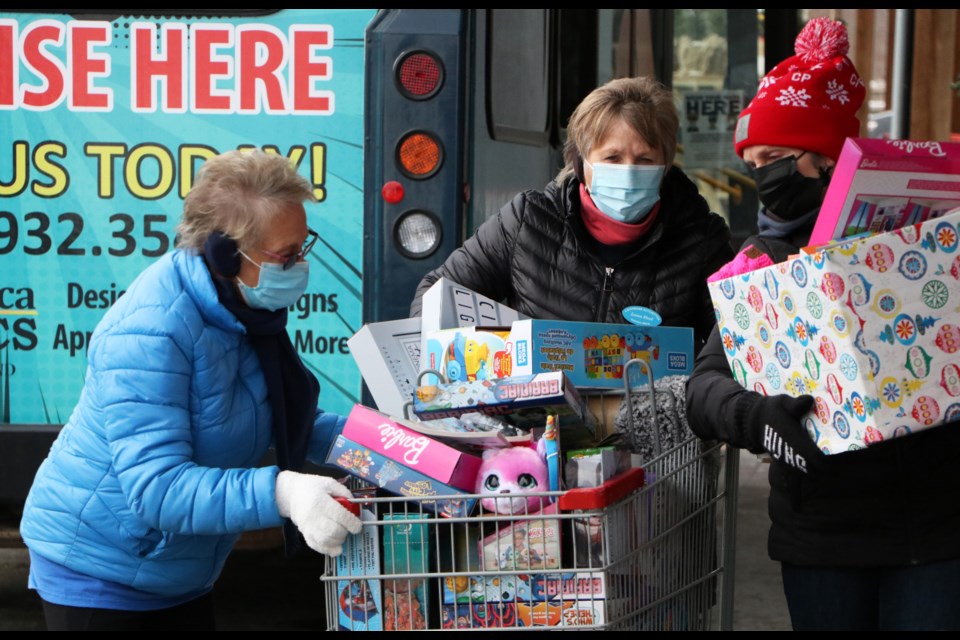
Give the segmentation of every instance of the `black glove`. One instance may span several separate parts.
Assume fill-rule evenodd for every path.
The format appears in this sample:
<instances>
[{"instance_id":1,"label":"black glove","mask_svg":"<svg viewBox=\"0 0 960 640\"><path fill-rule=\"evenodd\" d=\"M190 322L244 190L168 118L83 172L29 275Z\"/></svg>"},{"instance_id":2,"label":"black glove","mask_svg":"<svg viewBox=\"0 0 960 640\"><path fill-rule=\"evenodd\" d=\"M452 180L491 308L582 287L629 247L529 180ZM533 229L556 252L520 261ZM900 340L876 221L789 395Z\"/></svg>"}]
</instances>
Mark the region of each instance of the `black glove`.
<instances>
[{"instance_id":1,"label":"black glove","mask_svg":"<svg viewBox=\"0 0 960 640\"><path fill-rule=\"evenodd\" d=\"M804 473L820 467L824 463L825 455L819 449L800 421L813 405L814 400L809 394L795 398L787 395L760 397L747 414L746 426L748 433L749 450L754 453L767 452L773 459L784 463Z\"/></svg>"}]
</instances>

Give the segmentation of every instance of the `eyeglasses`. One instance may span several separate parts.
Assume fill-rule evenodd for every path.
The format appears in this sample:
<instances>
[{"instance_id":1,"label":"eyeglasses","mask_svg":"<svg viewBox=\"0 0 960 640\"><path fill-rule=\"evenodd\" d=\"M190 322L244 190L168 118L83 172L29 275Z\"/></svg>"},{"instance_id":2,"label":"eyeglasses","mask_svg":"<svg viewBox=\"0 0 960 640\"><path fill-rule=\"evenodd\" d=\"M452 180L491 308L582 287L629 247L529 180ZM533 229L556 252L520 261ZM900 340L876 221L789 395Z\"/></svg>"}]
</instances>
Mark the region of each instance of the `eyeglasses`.
<instances>
[{"instance_id":1,"label":"eyeglasses","mask_svg":"<svg viewBox=\"0 0 960 640\"><path fill-rule=\"evenodd\" d=\"M290 270L296 263L302 260L308 255L319 238L318 234L313 230L308 228L308 237L300 251L288 256L281 255L262 249L260 251L267 256L276 260L281 261L283 271Z\"/></svg>"}]
</instances>

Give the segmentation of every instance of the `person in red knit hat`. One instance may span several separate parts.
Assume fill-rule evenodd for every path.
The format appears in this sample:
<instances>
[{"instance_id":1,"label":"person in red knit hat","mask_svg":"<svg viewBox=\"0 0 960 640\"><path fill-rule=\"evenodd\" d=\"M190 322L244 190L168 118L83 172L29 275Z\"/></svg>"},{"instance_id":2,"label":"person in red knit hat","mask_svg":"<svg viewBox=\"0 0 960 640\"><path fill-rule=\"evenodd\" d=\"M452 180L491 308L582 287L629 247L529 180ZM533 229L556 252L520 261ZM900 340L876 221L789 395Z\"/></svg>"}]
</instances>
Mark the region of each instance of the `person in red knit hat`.
<instances>
[{"instance_id":1,"label":"person in red knit hat","mask_svg":"<svg viewBox=\"0 0 960 640\"><path fill-rule=\"evenodd\" d=\"M800 421L813 405L812 396L765 395L743 388L733 377L716 328L698 357L687 387L687 416L691 427L701 438L716 439L771 457L769 510L771 523L768 545L769 557L781 563L785 594L794 630L903 630L960 628L960 473L954 472L955 452L960 450L960 422L886 441L853 453L823 455ZM739 117L734 137L735 148L756 181L761 207L758 216L759 234L747 239L737 257L710 278L720 279L783 261L807 244L845 138L860 135L856 113L865 98L864 83L846 54L849 47L845 26L826 17L809 21L796 40L795 55L775 66L762 80L755 97Z\"/></svg>"}]
</instances>

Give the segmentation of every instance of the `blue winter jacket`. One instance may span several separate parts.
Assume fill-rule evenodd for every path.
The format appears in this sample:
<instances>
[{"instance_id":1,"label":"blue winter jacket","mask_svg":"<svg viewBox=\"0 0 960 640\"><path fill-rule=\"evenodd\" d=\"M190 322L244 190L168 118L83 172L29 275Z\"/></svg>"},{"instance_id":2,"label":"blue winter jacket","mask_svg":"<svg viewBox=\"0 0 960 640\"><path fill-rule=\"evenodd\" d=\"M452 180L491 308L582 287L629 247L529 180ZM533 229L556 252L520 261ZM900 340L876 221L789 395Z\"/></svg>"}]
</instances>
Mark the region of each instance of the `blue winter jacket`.
<instances>
[{"instance_id":1,"label":"blue winter jacket","mask_svg":"<svg viewBox=\"0 0 960 640\"><path fill-rule=\"evenodd\" d=\"M178 249L166 255L143 272L105 315L90 339L85 387L75 409L39 469L25 506L20 533L31 551L78 572L167 597L212 587L239 533L281 524L275 499L276 466L256 468L271 444L271 415L264 376L242 325L218 300L210 275L201 257ZM321 463L341 417L318 410L308 458Z\"/></svg>"}]
</instances>

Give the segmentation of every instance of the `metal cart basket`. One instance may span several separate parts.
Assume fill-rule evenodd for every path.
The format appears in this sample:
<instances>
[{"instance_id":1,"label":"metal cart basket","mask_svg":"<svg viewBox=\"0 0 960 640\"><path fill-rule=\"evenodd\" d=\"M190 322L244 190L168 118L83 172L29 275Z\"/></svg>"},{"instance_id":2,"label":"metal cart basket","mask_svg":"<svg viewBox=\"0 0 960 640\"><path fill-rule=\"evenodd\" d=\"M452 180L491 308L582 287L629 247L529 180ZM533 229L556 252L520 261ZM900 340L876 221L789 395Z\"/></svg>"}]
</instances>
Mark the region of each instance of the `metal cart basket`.
<instances>
[{"instance_id":1,"label":"metal cart basket","mask_svg":"<svg viewBox=\"0 0 960 640\"><path fill-rule=\"evenodd\" d=\"M540 497L545 509L509 516L487 513L465 517L437 517L434 497L361 497L363 532L349 537L342 557L328 558L323 580L328 630L587 630L728 630L732 628L733 563L738 465L738 450L688 437L641 465L595 488L531 494ZM468 504L482 496L464 493L453 498ZM652 381L646 392L655 400Z\"/></svg>"}]
</instances>

